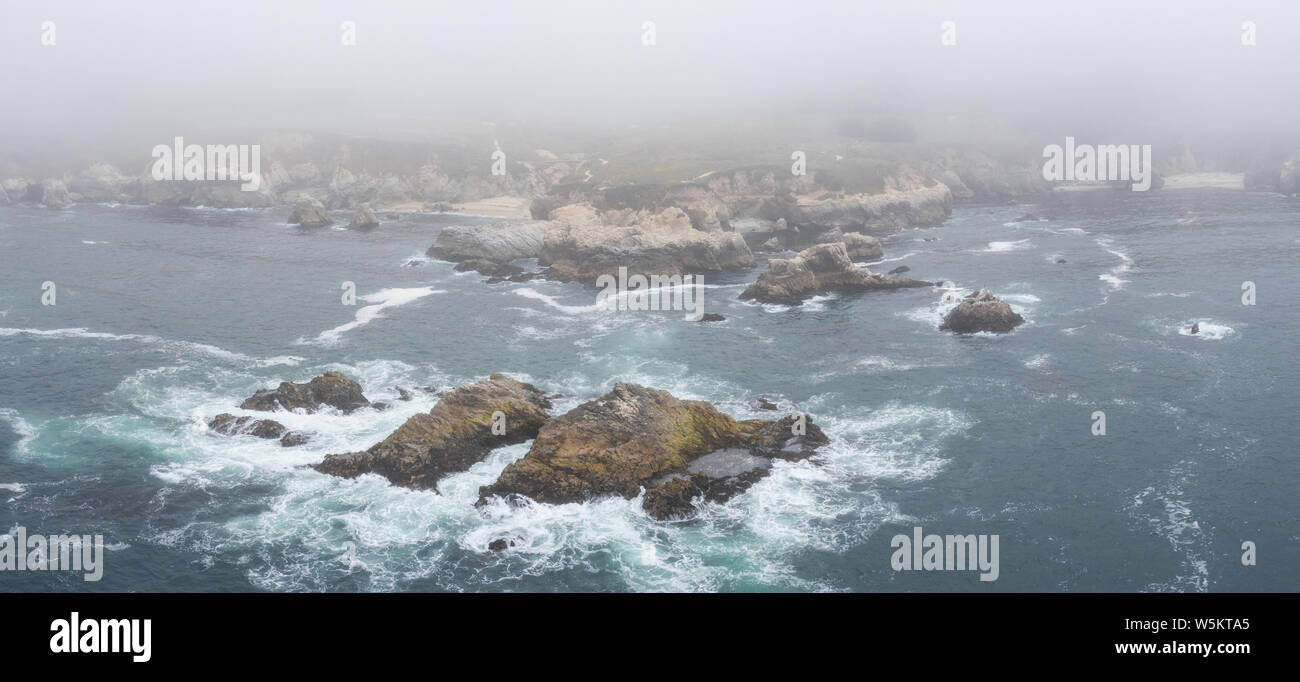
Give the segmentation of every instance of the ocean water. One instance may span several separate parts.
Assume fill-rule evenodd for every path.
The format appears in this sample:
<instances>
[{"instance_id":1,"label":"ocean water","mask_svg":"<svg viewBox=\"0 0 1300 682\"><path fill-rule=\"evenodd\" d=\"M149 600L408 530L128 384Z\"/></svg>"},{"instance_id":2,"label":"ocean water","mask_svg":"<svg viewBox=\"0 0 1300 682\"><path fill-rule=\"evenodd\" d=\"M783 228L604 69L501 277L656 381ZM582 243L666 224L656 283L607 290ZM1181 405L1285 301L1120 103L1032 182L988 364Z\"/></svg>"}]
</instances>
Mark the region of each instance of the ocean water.
<instances>
[{"instance_id":1,"label":"ocean water","mask_svg":"<svg viewBox=\"0 0 1300 682\"><path fill-rule=\"evenodd\" d=\"M599 311L594 287L538 281L492 285L423 255L442 225L484 220L416 214L368 232L286 226L285 211L79 205L66 210L0 207L0 531L103 534L109 546L102 582L66 573L0 573L0 591L1290 591L1300 588L1299 372L1295 360L1300 323L1300 201L1224 189L1148 192L1075 193L1035 206L961 207L943 227L905 231L886 238L883 271L906 263L913 277L952 283L944 288L819 297L797 308L736 301L762 268L706 278L705 310L726 315L722 323L686 322L681 312ZM364 449L434 402L428 394L397 402L395 386L455 387L499 370L563 395L558 413L628 380L713 402L738 418L772 417L750 406L759 395L810 414L834 441L810 462L776 464L772 475L725 505L707 504L692 522L655 522L634 501L607 499L583 504L473 507L478 488L527 451L528 443L501 448L467 472L445 478L435 492L397 489L376 476L344 481L306 468L328 453ZM314 436L305 447L207 433L203 421L280 380L304 380L330 369L346 372L392 410L274 417ZM974 572L894 572L890 538L916 526L928 533L999 534L1000 578L981 583ZM1028 319L1014 334L958 337L936 331L941 316L960 296L983 286L1005 299ZM1242 281L1256 283L1258 305L1241 305ZM1092 413L1106 412L1107 435L1092 436ZM56 283L57 305L40 305L45 281ZM356 283L357 306L341 304L344 281ZM1257 566L1240 562L1246 540L1257 545ZM519 543L507 553L485 551L502 536ZM1051 221L1011 222L1029 209Z\"/></svg>"}]
</instances>

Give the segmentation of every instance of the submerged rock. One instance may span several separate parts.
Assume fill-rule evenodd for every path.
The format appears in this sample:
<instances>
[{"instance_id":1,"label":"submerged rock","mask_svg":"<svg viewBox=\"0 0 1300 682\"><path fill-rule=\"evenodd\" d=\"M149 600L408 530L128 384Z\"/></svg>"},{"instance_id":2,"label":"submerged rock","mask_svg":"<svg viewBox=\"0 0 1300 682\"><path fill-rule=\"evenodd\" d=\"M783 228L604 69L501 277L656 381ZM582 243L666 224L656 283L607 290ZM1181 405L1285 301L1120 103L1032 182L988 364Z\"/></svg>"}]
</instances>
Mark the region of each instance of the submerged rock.
<instances>
[{"instance_id":1,"label":"submerged rock","mask_svg":"<svg viewBox=\"0 0 1300 682\"><path fill-rule=\"evenodd\" d=\"M292 447L304 444L308 442L309 438L308 434L296 431L289 431L282 436L279 444L283 447Z\"/></svg>"},{"instance_id":2,"label":"submerged rock","mask_svg":"<svg viewBox=\"0 0 1300 682\"><path fill-rule=\"evenodd\" d=\"M290 411L301 409L313 413L322 405L328 405L346 413L371 405L370 401L365 398L358 383L338 372L330 371L305 383L282 382L277 389L266 389L258 391L240 405L240 409L271 411L281 408Z\"/></svg>"},{"instance_id":3,"label":"submerged rock","mask_svg":"<svg viewBox=\"0 0 1300 682\"><path fill-rule=\"evenodd\" d=\"M1199 323L1194 323L1191 328L1190 330L1190 334L1194 335L1199 333Z\"/></svg>"},{"instance_id":4,"label":"submerged rock","mask_svg":"<svg viewBox=\"0 0 1300 682\"><path fill-rule=\"evenodd\" d=\"M902 274L910 271L910 267L905 265L894 268L887 273L893 275Z\"/></svg>"},{"instance_id":5,"label":"submerged rock","mask_svg":"<svg viewBox=\"0 0 1300 682\"><path fill-rule=\"evenodd\" d=\"M313 468L323 473L350 478L366 473L376 473L389 479L393 484L416 488L431 488L446 474L464 471L484 458L492 449L534 438L543 424L549 419L550 400L538 389L502 374L494 374L488 379L458 388L443 395L430 412L414 415L383 441L362 452L331 454ZM494 422L501 424L502 433L493 433Z\"/></svg>"},{"instance_id":6,"label":"submerged rock","mask_svg":"<svg viewBox=\"0 0 1300 682\"><path fill-rule=\"evenodd\" d=\"M854 292L930 286L929 282L872 273L866 268L856 266L847 254L846 246L840 242L817 245L804 250L792 259L771 259L764 273L739 295L742 300L756 300L761 302L795 305L812 296L832 292Z\"/></svg>"},{"instance_id":7,"label":"submerged rock","mask_svg":"<svg viewBox=\"0 0 1300 682\"><path fill-rule=\"evenodd\" d=\"M239 435L247 435L267 439L279 439L289 431L284 425L276 421L268 419L260 419L250 416L238 416L228 413L221 413L208 422L208 427L215 432L228 436Z\"/></svg>"},{"instance_id":8,"label":"submerged rock","mask_svg":"<svg viewBox=\"0 0 1300 682\"><path fill-rule=\"evenodd\" d=\"M680 400L666 392L620 381L605 395L581 405L541 427L527 456L508 465L494 484L480 488L480 504L490 497L522 495L544 503L569 503L613 495L631 499L646 490L643 506L657 520L694 514L691 503L697 496L710 501L723 501L767 475L772 459L804 459L829 440L809 418L789 416L779 421L760 420L738 421L704 401ZM801 435L794 435L795 424L803 424Z\"/></svg>"},{"instance_id":9,"label":"submerged rock","mask_svg":"<svg viewBox=\"0 0 1300 682\"><path fill-rule=\"evenodd\" d=\"M989 332L1000 333L1009 332L1024 321L1023 317L1013 311L1010 305L992 295L988 289L983 289L966 297L946 315L939 329L959 333Z\"/></svg>"},{"instance_id":10,"label":"submerged rock","mask_svg":"<svg viewBox=\"0 0 1300 682\"><path fill-rule=\"evenodd\" d=\"M713 313L706 313L702 315L700 322L701 321L706 322L725 321L725 316L721 314Z\"/></svg>"}]
</instances>

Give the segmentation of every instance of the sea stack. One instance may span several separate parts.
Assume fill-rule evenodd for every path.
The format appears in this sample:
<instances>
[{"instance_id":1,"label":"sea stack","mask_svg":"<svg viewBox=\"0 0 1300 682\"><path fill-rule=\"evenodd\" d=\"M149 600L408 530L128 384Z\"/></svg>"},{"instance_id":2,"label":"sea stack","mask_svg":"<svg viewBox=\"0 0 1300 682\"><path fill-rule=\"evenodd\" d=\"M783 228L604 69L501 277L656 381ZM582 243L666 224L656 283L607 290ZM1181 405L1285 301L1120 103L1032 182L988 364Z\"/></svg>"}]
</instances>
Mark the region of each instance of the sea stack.
<instances>
[{"instance_id":1,"label":"sea stack","mask_svg":"<svg viewBox=\"0 0 1300 682\"><path fill-rule=\"evenodd\" d=\"M968 296L946 315L939 329L943 331L950 331L961 334L982 332L1007 333L1024 322L1023 317L1013 311L1009 304L997 298L987 289L982 289Z\"/></svg>"}]
</instances>

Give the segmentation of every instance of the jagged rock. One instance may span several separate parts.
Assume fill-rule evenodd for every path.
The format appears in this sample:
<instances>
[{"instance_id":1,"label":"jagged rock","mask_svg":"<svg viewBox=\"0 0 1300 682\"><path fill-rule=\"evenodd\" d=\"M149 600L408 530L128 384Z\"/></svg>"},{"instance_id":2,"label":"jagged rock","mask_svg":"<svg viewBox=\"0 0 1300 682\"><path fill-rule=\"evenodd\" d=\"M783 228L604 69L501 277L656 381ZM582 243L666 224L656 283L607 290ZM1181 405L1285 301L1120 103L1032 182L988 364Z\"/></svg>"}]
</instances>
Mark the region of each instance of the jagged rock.
<instances>
[{"instance_id":1,"label":"jagged rock","mask_svg":"<svg viewBox=\"0 0 1300 682\"><path fill-rule=\"evenodd\" d=\"M7 178L2 182L0 182L0 188L7 194L9 202L17 202L24 201L30 184L24 179L20 178Z\"/></svg>"},{"instance_id":2,"label":"jagged rock","mask_svg":"<svg viewBox=\"0 0 1300 682\"><path fill-rule=\"evenodd\" d=\"M773 411L778 409L777 405L764 397L759 397L755 402L757 409Z\"/></svg>"},{"instance_id":3,"label":"jagged rock","mask_svg":"<svg viewBox=\"0 0 1300 682\"><path fill-rule=\"evenodd\" d=\"M731 229L729 210L724 202L704 185L693 183L681 183L667 188L661 203L663 207L673 206L682 210L689 218L693 227L698 230L709 232L727 231Z\"/></svg>"},{"instance_id":4,"label":"jagged rock","mask_svg":"<svg viewBox=\"0 0 1300 682\"><path fill-rule=\"evenodd\" d=\"M238 416L228 413L221 413L208 422L209 428L215 432L230 436L237 435L249 435L260 438L269 439L277 439L285 435L288 430L284 425L276 421L268 419L260 419L250 416Z\"/></svg>"},{"instance_id":5,"label":"jagged rock","mask_svg":"<svg viewBox=\"0 0 1300 682\"><path fill-rule=\"evenodd\" d=\"M47 179L40 186L42 190L39 201L49 208L59 209L69 207L72 203L68 191L63 182L55 179Z\"/></svg>"},{"instance_id":6,"label":"jagged rock","mask_svg":"<svg viewBox=\"0 0 1300 682\"><path fill-rule=\"evenodd\" d=\"M356 207L351 222L347 225L347 229L360 229L377 227L379 222L368 204L361 204Z\"/></svg>"},{"instance_id":7,"label":"jagged rock","mask_svg":"<svg viewBox=\"0 0 1300 682\"><path fill-rule=\"evenodd\" d=\"M395 387L399 395L399 400L406 401L412 400L412 395L409 391L404 388L400 387Z\"/></svg>"},{"instance_id":8,"label":"jagged rock","mask_svg":"<svg viewBox=\"0 0 1300 682\"><path fill-rule=\"evenodd\" d=\"M702 315L700 322L701 321L705 322L724 321L726 319L724 315L715 313L706 313Z\"/></svg>"},{"instance_id":9,"label":"jagged rock","mask_svg":"<svg viewBox=\"0 0 1300 682\"><path fill-rule=\"evenodd\" d=\"M929 286L931 283L888 275L873 274L866 268L856 266L848 256L845 245L839 242L811 246L790 259L772 259L757 281L745 289L739 297L743 300L756 300L761 302L797 305L809 297L834 291L843 292L868 291Z\"/></svg>"},{"instance_id":10,"label":"jagged rock","mask_svg":"<svg viewBox=\"0 0 1300 682\"><path fill-rule=\"evenodd\" d=\"M854 261L874 261L883 258L883 246L878 238L854 232L849 232L841 235L840 239L845 245L849 258Z\"/></svg>"},{"instance_id":11,"label":"jagged rock","mask_svg":"<svg viewBox=\"0 0 1300 682\"><path fill-rule=\"evenodd\" d=\"M937 182L931 187L920 186L877 194L856 194L839 197L800 197L796 205L794 219L795 224L812 226L821 230L839 229L844 232L889 232L908 227L926 227L940 225L951 215L952 195L947 186Z\"/></svg>"},{"instance_id":12,"label":"jagged rock","mask_svg":"<svg viewBox=\"0 0 1300 682\"><path fill-rule=\"evenodd\" d=\"M664 519L693 514L690 502L695 496L719 502L745 489L767 474L773 459L804 459L829 441L807 416L789 416L778 421L759 420L737 421L704 401L680 400L666 392L620 381L607 394L577 407L543 426L526 456L508 465L494 484L480 488L480 504L493 496L525 496L542 503L576 502L612 495L632 499L646 489L643 507L655 518ZM803 435L793 435L796 424L804 425Z\"/></svg>"},{"instance_id":13,"label":"jagged rock","mask_svg":"<svg viewBox=\"0 0 1300 682\"><path fill-rule=\"evenodd\" d=\"M69 181L68 191L79 195L82 201L95 202L108 202L121 201L125 198L123 189L130 183L131 179L123 174L115 167L106 163L96 163L91 165Z\"/></svg>"},{"instance_id":14,"label":"jagged rock","mask_svg":"<svg viewBox=\"0 0 1300 682\"><path fill-rule=\"evenodd\" d=\"M602 275L618 276L620 267L626 267L628 274L671 276L719 271L753 266L753 256L741 235L730 232L704 232L693 228L689 217L679 208L671 207L658 212L626 210L599 212L589 204L575 204L555 209L550 213L552 220L545 232L539 263L550 266L546 273L548 279L593 284Z\"/></svg>"},{"instance_id":15,"label":"jagged rock","mask_svg":"<svg viewBox=\"0 0 1300 682\"><path fill-rule=\"evenodd\" d=\"M1009 332L1024 321L1023 317L1013 311L1010 305L992 295L988 289L982 289L965 298L946 315L939 329L959 333L989 332L1002 333Z\"/></svg>"},{"instance_id":16,"label":"jagged rock","mask_svg":"<svg viewBox=\"0 0 1300 682\"><path fill-rule=\"evenodd\" d=\"M336 371L329 371L304 383L282 382L278 388L260 390L241 404L240 409L272 411L278 408L292 411L298 409L313 413L322 405L327 405L347 413L371 404L364 396L358 383Z\"/></svg>"},{"instance_id":17,"label":"jagged rock","mask_svg":"<svg viewBox=\"0 0 1300 682\"><path fill-rule=\"evenodd\" d=\"M513 548L518 544L522 544L523 538L517 536L510 538L498 538L491 541L488 545L488 550L495 552L503 551L509 548Z\"/></svg>"},{"instance_id":18,"label":"jagged rock","mask_svg":"<svg viewBox=\"0 0 1300 682\"><path fill-rule=\"evenodd\" d=\"M539 389L501 374L494 374L488 379L455 389L442 396L430 412L414 415L383 441L362 452L327 455L315 470L349 479L368 472L385 476L392 484L416 488L431 488L446 474L464 471L484 458L492 449L534 438L543 424L549 419L550 400ZM493 434L494 415L497 411L503 415L504 434Z\"/></svg>"},{"instance_id":19,"label":"jagged rock","mask_svg":"<svg viewBox=\"0 0 1300 682\"><path fill-rule=\"evenodd\" d=\"M306 228L327 226L333 223L324 206L319 200L309 196L300 198L294 210L287 221L291 224L298 224Z\"/></svg>"},{"instance_id":20,"label":"jagged rock","mask_svg":"<svg viewBox=\"0 0 1300 682\"><path fill-rule=\"evenodd\" d=\"M1199 333L1199 323L1194 323L1191 328L1190 330L1190 334L1194 335Z\"/></svg>"}]
</instances>

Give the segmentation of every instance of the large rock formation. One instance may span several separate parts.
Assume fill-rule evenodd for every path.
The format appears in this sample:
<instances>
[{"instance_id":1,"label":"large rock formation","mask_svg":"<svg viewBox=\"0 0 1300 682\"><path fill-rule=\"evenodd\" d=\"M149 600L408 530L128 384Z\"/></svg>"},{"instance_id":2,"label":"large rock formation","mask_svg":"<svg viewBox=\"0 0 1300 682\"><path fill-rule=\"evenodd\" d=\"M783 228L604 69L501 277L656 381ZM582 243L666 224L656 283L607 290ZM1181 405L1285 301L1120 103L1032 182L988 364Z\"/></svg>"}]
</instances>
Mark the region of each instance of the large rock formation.
<instances>
[{"instance_id":1,"label":"large rock formation","mask_svg":"<svg viewBox=\"0 0 1300 682\"><path fill-rule=\"evenodd\" d=\"M819 243L831 243L839 241L844 243L849 258L854 261L874 261L883 258L883 245L878 238L854 232L840 233L833 231L819 238Z\"/></svg>"},{"instance_id":2,"label":"large rock formation","mask_svg":"<svg viewBox=\"0 0 1300 682\"><path fill-rule=\"evenodd\" d=\"M939 329L959 333L991 332L1000 333L1009 332L1024 321L1023 317L1013 311L1008 303L994 297L988 289L982 289L966 297L946 315Z\"/></svg>"},{"instance_id":3,"label":"large rock formation","mask_svg":"<svg viewBox=\"0 0 1300 682\"><path fill-rule=\"evenodd\" d=\"M534 387L501 374L493 374L489 379L458 388L444 395L429 413L414 415L383 441L362 452L329 455L314 468L324 473L349 478L365 473L374 473L387 477L393 484L417 488L432 488L445 474L464 471L484 458L492 449L534 438L549 416L547 410L552 406L545 394ZM498 434L493 432L495 413L504 431Z\"/></svg>"},{"instance_id":4,"label":"large rock formation","mask_svg":"<svg viewBox=\"0 0 1300 682\"><path fill-rule=\"evenodd\" d=\"M333 223L324 206L319 200L309 196L302 196L298 201L288 220L289 224L298 224L305 228L327 226Z\"/></svg>"},{"instance_id":5,"label":"large rock formation","mask_svg":"<svg viewBox=\"0 0 1300 682\"><path fill-rule=\"evenodd\" d=\"M589 204L575 204L550 211L552 221L545 233L539 261L548 266L547 279L593 283L602 274L617 276L620 267L627 267L629 275L658 275L669 276L719 271L753 266L753 256L741 235L729 232L704 232L693 228L690 218L680 209L673 207L658 212L626 210L599 212Z\"/></svg>"},{"instance_id":6,"label":"large rock formation","mask_svg":"<svg viewBox=\"0 0 1300 682\"><path fill-rule=\"evenodd\" d=\"M458 226L448 226L443 228L428 251L429 256L454 262L479 261L505 265L516 259L537 258L542 251L543 239L548 224L543 221L509 221L497 224Z\"/></svg>"},{"instance_id":7,"label":"large rock formation","mask_svg":"<svg viewBox=\"0 0 1300 682\"><path fill-rule=\"evenodd\" d=\"M69 207L72 203L67 189L62 181L55 179L47 179L40 185L41 189L41 193L39 201L47 207L57 209Z\"/></svg>"},{"instance_id":8,"label":"large rock formation","mask_svg":"<svg viewBox=\"0 0 1300 682\"><path fill-rule=\"evenodd\" d=\"M835 242L809 247L790 259L772 259L757 281L745 289L739 297L743 300L755 300L760 302L796 305L813 296L830 292L855 292L929 286L930 283L896 276L871 273L866 267L857 267L849 257L844 242Z\"/></svg>"},{"instance_id":9,"label":"large rock formation","mask_svg":"<svg viewBox=\"0 0 1300 682\"><path fill-rule=\"evenodd\" d=\"M351 221L347 226L348 229L361 229L377 227L380 223L371 209L369 204L361 204L355 208Z\"/></svg>"},{"instance_id":10,"label":"large rock formation","mask_svg":"<svg viewBox=\"0 0 1300 682\"><path fill-rule=\"evenodd\" d=\"M526 456L508 465L496 482L480 489L480 503L492 496L522 495L543 503L569 503L613 495L631 499L646 489L643 505L655 519L693 515L693 498L721 501L743 490L767 474L773 458L804 459L829 440L806 416L790 417L777 421L760 420L738 421L702 401L679 400L667 392L620 382L607 394L579 406L543 426ZM802 422L801 436L792 432Z\"/></svg>"},{"instance_id":11,"label":"large rock formation","mask_svg":"<svg viewBox=\"0 0 1300 682\"><path fill-rule=\"evenodd\" d=\"M924 227L941 225L951 214L952 196L948 186L937 182L929 187L911 187L907 190L893 191L877 194L854 194L824 199L820 198L802 197L797 202L794 223L798 225L810 225L825 230L838 229L844 232L866 232L887 233L910 227Z\"/></svg>"},{"instance_id":12,"label":"large rock formation","mask_svg":"<svg viewBox=\"0 0 1300 682\"><path fill-rule=\"evenodd\" d=\"M275 389L260 390L241 404L240 409L273 411L279 408L291 411L299 409L314 413L321 405L327 405L346 413L371 405L357 382L336 371L329 371L304 383L283 382Z\"/></svg>"}]
</instances>

